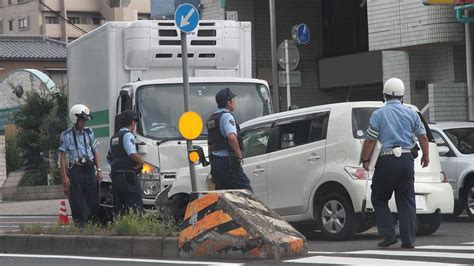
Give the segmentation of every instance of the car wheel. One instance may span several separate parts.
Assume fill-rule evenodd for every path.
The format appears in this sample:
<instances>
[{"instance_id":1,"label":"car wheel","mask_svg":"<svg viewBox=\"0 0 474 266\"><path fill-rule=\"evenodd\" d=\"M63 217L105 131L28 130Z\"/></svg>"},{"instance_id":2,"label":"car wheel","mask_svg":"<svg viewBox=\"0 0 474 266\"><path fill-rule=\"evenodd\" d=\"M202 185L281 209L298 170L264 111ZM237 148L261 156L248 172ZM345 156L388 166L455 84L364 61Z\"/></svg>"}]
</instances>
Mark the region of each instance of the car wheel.
<instances>
[{"instance_id":1,"label":"car wheel","mask_svg":"<svg viewBox=\"0 0 474 266\"><path fill-rule=\"evenodd\" d=\"M462 199L463 199L463 205L466 211L466 212L471 220L474 221L474 181L472 181L465 187L464 191Z\"/></svg>"},{"instance_id":2,"label":"car wheel","mask_svg":"<svg viewBox=\"0 0 474 266\"><path fill-rule=\"evenodd\" d=\"M430 235L436 232L440 226L441 224L442 219L442 215L441 214L437 212L437 213L426 215L419 215L417 220L418 220L417 230L416 234L420 236L425 236Z\"/></svg>"},{"instance_id":3,"label":"car wheel","mask_svg":"<svg viewBox=\"0 0 474 266\"><path fill-rule=\"evenodd\" d=\"M352 206L347 198L340 194L334 193L335 194L330 194L324 197L319 205L317 210L318 220L318 226L323 236L330 240L343 240L350 239L355 233L358 226L358 221L354 213Z\"/></svg>"}]
</instances>

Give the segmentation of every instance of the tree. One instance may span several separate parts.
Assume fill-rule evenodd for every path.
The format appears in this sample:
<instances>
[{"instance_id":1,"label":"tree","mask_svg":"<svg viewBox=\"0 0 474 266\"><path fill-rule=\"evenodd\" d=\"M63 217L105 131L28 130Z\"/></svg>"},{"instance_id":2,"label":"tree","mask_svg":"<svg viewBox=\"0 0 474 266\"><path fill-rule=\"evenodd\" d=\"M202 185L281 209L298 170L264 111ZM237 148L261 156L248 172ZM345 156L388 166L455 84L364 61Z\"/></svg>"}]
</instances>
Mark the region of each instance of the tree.
<instances>
[{"instance_id":1,"label":"tree","mask_svg":"<svg viewBox=\"0 0 474 266\"><path fill-rule=\"evenodd\" d=\"M40 169L46 167L45 158L48 154L50 150L57 150L61 132L67 128L67 96L61 92L53 94L40 94L36 92L28 92L25 104L22 105L19 110L14 116L15 123L18 128L17 142L18 146L23 152L24 166L30 168Z\"/></svg>"}]
</instances>

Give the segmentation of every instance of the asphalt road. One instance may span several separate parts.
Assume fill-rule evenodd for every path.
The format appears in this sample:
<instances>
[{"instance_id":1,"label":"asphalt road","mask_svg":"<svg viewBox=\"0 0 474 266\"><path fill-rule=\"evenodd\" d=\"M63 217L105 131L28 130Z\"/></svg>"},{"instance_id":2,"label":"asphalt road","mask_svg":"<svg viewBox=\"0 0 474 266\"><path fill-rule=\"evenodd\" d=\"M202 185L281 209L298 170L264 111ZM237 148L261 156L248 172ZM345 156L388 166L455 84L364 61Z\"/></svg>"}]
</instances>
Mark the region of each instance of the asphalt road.
<instances>
[{"instance_id":1,"label":"asphalt road","mask_svg":"<svg viewBox=\"0 0 474 266\"><path fill-rule=\"evenodd\" d=\"M0 265L154 265L164 264L168 265L197 264L214 264L227 263L231 264L266 265L274 264L278 265L303 263L332 265L341 264L358 264L362 265L373 264L392 264L437 265L437 263L456 264L469 264L474 265L474 223L469 221L465 215L457 218L448 217L442 224L439 230L431 236L417 237L415 250L406 250L400 249L399 244L387 249L379 249L375 246L379 239L374 228L362 234L357 235L353 240L333 242L324 240L317 232L308 242L308 253L302 258L293 258L282 260L264 260L228 261L224 260L214 261L153 260L142 260L122 258L96 258L83 256L79 257L70 257L66 256L50 257L42 255L8 254L0 254ZM41 222L45 224L56 222L56 217L36 216L0 216L0 226L7 226L14 230L22 223Z\"/></svg>"}]
</instances>

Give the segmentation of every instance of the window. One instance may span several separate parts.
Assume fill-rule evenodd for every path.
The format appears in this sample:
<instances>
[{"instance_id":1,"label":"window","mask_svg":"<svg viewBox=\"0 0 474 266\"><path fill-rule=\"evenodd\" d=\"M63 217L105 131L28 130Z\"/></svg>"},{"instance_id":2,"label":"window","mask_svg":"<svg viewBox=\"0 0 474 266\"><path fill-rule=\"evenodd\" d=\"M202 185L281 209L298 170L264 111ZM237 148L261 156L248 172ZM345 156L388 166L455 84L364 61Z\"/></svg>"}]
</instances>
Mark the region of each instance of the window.
<instances>
[{"instance_id":1,"label":"window","mask_svg":"<svg viewBox=\"0 0 474 266\"><path fill-rule=\"evenodd\" d=\"M19 4L24 3L25 3L29 0L17 0L17 1Z\"/></svg>"},{"instance_id":2,"label":"window","mask_svg":"<svg viewBox=\"0 0 474 266\"><path fill-rule=\"evenodd\" d=\"M368 51L368 30L367 7L366 1L354 0L321 0L322 10L323 52L323 57L328 57L344 55L360 52Z\"/></svg>"},{"instance_id":3,"label":"window","mask_svg":"<svg viewBox=\"0 0 474 266\"><path fill-rule=\"evenodd\" d=\"M12 0L8 0L8 5L11 5L12 4Z\"/></svg>"},{"instance_id":4,"label":"window","mask_svg":"<svg viewBox=\"0 0 474 266\"><path fill-rule=\"evenodd\" d=\"M48 24L59 24L59 17L55 16L46 16L45 19L45 23Z\"/></svg>"},{"instance_id":5,"label":"window","mask_svg":"<svg viewBox=\"0 0 474 266\"><path fill-rule=\"evenodd\" d=\"M9 20L9 31L13 31L13 23L14 21L13 20Z\"/></svg>"},{"instance_id":6,"label":"window","mask_svg":"<svg viewBox=\"0 0 474 266\"><path fill-rule=\"evenodd\" d=\"M247 158L264 154L268 152L269 140L270 134L272 130L270 126L266 127L261 127L254 129L249 130L241 133L244 149L242 153L243 158Z\"/></svg>"},{"instance_id":7,"label":"window","mask_svg":"<svg viewBox=\"0 0 474 266\"><path fill-rule=\"evenodd\" d=\"M329 112L324 112L316 115L295 121L293 121L279 125L280 134L279 149L285 149L318 141L326 139L327 128L327 124L329 116Z\"/></svg>"},{"instance_id":8,"label":"window","mask_svg":"<svg viewBox=\"0 0 474 266\"><path fill-rule=\"evenodd\" d=\"M366 108L354 108L352 111L352 125L353 137L357 139L363 139L365 138L365 134L368 128L371 115L377 108L372 107L368 107Z\"/></svg>"},{"instance_id":9,"label":"window","mask_svg":"<svg viewBox=\"0 0 474 266\"><path fill-rule=\"evenodd\" d=\"M28 29L28 19L26 18L21 18L23 19L19 19L19 29Z\"/></svg>"},{"instance_id":10,"label":"window","mask_svg":"<svg viewBox=\"0 0 474 266\"><path fill-rule=\"evenodd\" d=\"M92 20L92 24L95 25L100 25L101 23L102 18L98 17L93 17Z\"/></svg>"},{"instance_id":11,"label":"window","mask_svg":"<svg viewBox=\"0 0 474 266\"><path fill-rule=\"evenodd\" d=\"M78 17L68 17L68 20L73 24L79 24L80 22L80 18Z\"/></svg>"},{"instance_id":12,"label":"window","mask_svg":"<svg viewBox=\"0 0 474 266\"><path fill-rule=\"evenodd\" d=\"M459 151L460 152L464 154L474 154L474 128L453 128L455 129L450 129L444 130L444 132Z\"/></svg>"}]
</instances>

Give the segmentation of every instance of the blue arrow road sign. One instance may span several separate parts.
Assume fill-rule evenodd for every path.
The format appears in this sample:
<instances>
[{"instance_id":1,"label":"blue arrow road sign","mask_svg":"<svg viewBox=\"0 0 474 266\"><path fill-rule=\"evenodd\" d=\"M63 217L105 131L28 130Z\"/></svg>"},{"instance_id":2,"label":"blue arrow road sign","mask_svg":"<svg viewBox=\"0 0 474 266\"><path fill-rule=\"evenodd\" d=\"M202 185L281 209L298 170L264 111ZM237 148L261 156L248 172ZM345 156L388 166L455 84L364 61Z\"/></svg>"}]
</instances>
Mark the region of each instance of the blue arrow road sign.
<instances>
[{"instance_id":1,"label":"blue arrow road sign","mask_svg":"<svg viewBox=\"0 0 474 266\"><path fill-rule=\"evenodd\" d=\"M298 25L297 30L297 37L298 43L302 44L306 44L309 42L310 38L310 33L309 29L307 25L303 23L302 23Z\"/></svg>"},{"instance_id":2,"label":"blue arrow road sign","mask_svg":"<svg viewBox=\"0 0 474 266\"><path fill-rule=\"evenodd\" d=\"M199 22L199 13L198 11L193 5L189 4L183 4L179 6L178 7L175 12L175 21L176 25L180 31L188 33L194 31L197 26Z\"/></svg>"}]
</instances>

